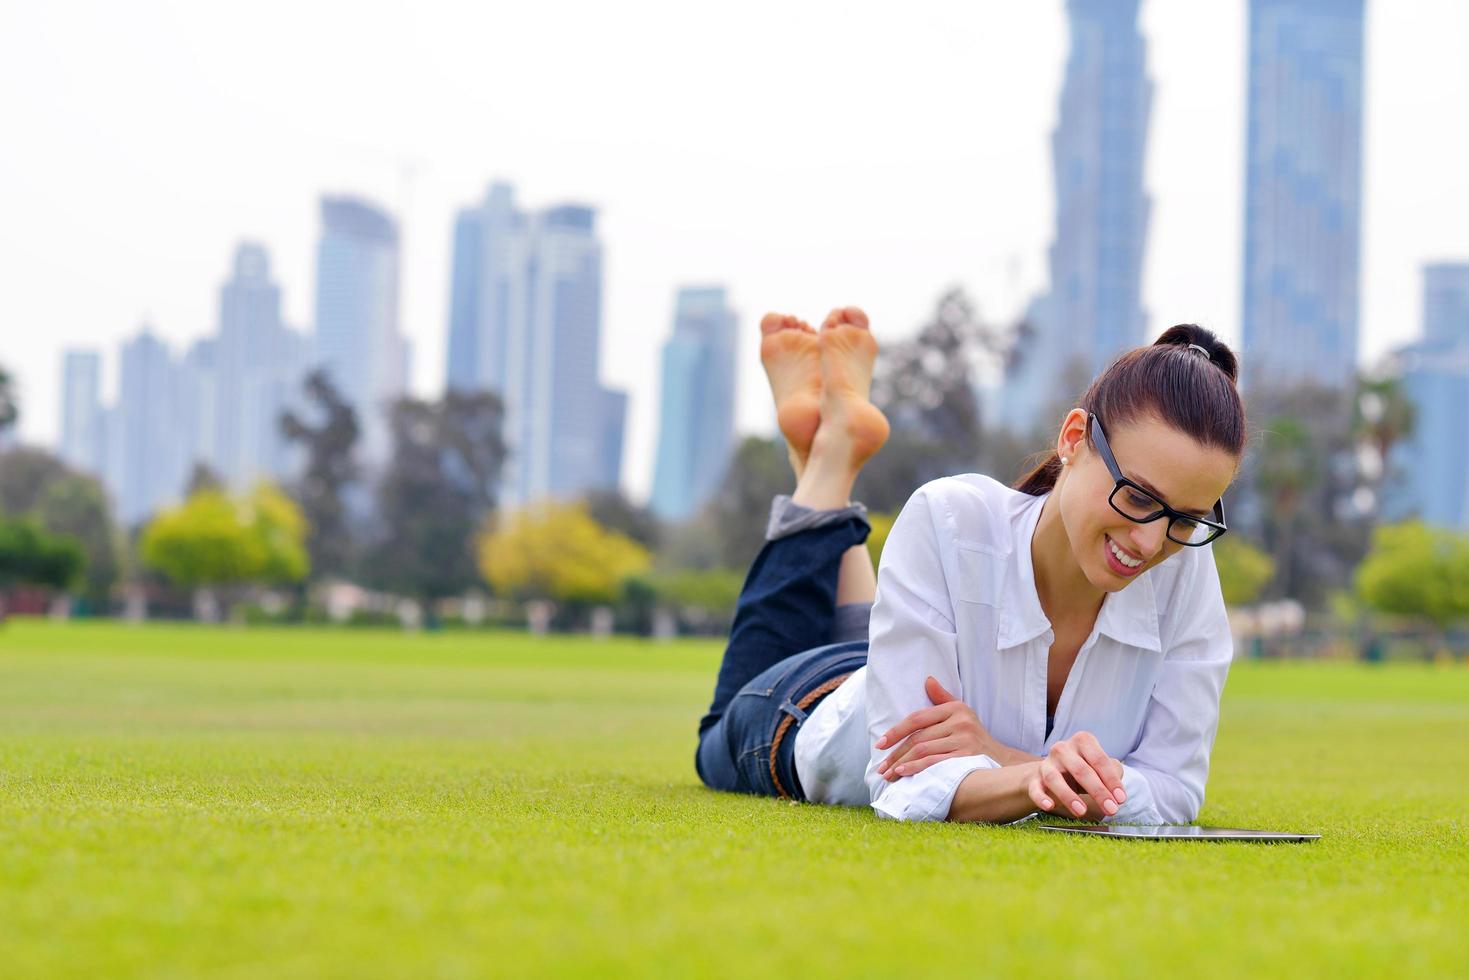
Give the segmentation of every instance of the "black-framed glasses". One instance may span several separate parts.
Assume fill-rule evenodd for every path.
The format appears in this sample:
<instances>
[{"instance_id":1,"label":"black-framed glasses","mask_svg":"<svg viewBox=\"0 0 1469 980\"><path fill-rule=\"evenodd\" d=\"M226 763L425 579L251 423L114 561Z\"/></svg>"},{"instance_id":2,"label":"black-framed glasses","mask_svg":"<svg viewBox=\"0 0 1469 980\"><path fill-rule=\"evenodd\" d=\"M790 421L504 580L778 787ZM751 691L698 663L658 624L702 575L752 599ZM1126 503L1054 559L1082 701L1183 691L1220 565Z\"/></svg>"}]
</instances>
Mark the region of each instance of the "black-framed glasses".
<instances>
[{"instance_id":1,"label":"black-framed glasses","mask_svg":"<svg viewBox=\"0 0 1469 980\"><path fill-rule=\"evenodd\" d=\"M1088 413L1088 425L1092 441L1116 483L1109 497L1109 502L1114 510L1135 523L1150 523L1166 516L1169 520L1166 533L1169 540L1190 547L1198 547L1216 540L1227 531L1221 497L1214 505L1212 521L1186 514L1169 507L1149 491L1123 476L1107 441L1101 421L1094 413Z\"/></svg>"}]
</instances>

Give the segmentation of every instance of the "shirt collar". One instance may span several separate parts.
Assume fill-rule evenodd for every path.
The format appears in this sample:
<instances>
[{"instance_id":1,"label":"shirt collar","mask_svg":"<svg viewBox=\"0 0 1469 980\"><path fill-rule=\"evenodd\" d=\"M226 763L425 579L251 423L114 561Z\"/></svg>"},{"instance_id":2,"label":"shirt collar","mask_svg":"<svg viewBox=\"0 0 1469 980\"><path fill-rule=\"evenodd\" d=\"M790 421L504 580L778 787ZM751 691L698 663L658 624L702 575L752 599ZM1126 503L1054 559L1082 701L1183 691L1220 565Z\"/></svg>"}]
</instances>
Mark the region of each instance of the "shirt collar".
<instances>
[{"instance_id":1,"label":"shirt collar","mask_svg":"<svg viewBox=\"0 0 1469 980\"><path fill-rule=\"evenodd\" d=\"M1024 496L1015 500L1008 514L1014 546L1006 566L1006 579L997 642L999 649L1011 648L1032 640L1051 629L1051 624L1040 605L1031 555L1031 543L1047 494L1039 497ZM1123 644L1154 651L1161 651L1155 591L1152 579L1152 568L1123 590L1106 594L1097 619L1096 630Z\"/></svg>"}]
</instances>

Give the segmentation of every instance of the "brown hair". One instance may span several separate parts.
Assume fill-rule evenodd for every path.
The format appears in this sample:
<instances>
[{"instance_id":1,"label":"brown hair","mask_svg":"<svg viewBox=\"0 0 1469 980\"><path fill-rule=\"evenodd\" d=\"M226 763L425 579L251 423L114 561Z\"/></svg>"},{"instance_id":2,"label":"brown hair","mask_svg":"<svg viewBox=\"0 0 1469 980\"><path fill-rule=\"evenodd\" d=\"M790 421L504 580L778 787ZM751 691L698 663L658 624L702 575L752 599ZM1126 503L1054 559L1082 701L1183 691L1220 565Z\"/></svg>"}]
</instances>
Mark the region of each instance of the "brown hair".
<instances>
[{"instance_id":1,"label":"brown hair","mask_svg":"<svg viewBox=\"0 0 1469 980\"><path fill-rule=\"evenodd\" d=\"M1100 417L1107 427L1119 427L1138 418L1151 415L1206 445L1240 457L1246 442L1246 416L1237 385L1238 360L1230 349L1209 330L1193 324L1180 324L1167 329L1152 345L1136 348L1121 354L1091 383L1079 401L1079 407ZM1030 495L1043 495L1055 486L1061 467L1058 455L1053 449L1043 455L1041 462L1013 486Z\"/></svg>"}]
</instances>

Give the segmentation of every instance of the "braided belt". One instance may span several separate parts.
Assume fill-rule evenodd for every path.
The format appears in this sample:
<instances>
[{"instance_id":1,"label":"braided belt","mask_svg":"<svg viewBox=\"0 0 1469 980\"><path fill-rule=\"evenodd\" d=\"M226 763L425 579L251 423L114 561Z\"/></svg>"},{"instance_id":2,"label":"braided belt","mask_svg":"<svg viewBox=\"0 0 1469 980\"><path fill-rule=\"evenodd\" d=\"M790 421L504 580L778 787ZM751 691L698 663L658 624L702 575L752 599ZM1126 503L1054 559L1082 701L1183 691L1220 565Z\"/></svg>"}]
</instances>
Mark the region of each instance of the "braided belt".
<instances>
[{"instance_id":1,"label":"braided belt","mask_svg":"<svg viewBox=\"0 0 1469 980\"><path fill-rule=\"evenodd\" d=\"M794 720L794 715L787 714L780 722L776 730L771 747L769 765L771 777L780 797L784 799L795 799L782 785L777 774L776 761L779 749ZM818 686L803 697L795 706L802 711L806 711L816 702L839 687L852 674L848 673L836 677Z\"/></svg>"}]
</instances>

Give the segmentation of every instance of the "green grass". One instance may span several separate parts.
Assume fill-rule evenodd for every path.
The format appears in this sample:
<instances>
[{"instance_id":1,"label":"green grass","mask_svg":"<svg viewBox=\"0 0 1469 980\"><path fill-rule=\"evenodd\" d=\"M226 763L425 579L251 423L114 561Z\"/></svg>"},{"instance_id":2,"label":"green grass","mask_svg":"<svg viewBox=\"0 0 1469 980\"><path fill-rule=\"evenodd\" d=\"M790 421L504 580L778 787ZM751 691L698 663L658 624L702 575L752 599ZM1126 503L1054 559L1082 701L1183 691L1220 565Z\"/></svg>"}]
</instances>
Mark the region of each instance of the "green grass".
<instances>
[{"instance_id":1,"label":"green grass","mask_svg":"<svg viewBox=\"0 0 1469 980\"><path fill-rule=\"evenodd\" d=\"M1231 674L1202 823L1320 831L1316 844L1275 846L1082 840L1021 828L881 823L868 812L714 793L700 787L692 768L695 722L707 703L719 654L718 645L453 634L434 635L13 623L0 629L0 974L22 976L472 976L528 972L748 975L753 973L1099 975L1161 973L1212 976L1291 969L1305 975L1462 973L1469 959L1469 668L1239 663Z\"/></svg>"}]
</instances>

